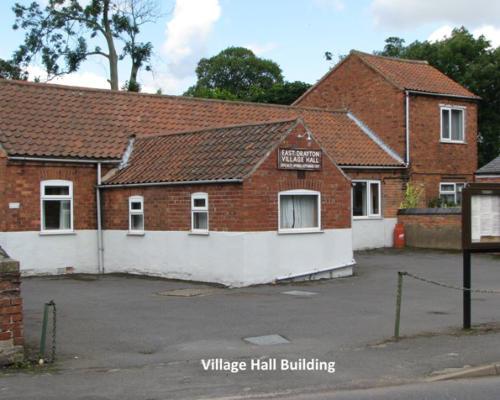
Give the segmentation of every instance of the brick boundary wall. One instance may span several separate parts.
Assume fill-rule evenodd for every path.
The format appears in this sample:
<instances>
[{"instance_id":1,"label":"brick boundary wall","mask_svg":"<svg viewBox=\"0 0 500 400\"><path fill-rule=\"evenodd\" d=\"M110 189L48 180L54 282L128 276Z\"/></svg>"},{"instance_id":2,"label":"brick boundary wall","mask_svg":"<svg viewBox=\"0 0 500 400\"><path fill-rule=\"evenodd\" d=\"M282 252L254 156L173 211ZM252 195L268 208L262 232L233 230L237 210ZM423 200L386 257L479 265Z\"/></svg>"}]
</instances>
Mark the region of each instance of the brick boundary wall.
<instances>
[{"instance_id":1,"label":"brick boundary wall","mask_svg":"<svg viewBox=\"0 0 500 400\"><path fill-rule=\"evenodd\" d=\"M8 256L0 246L0 366L11 364L17 361L22 361L24 352L23 345L24 341L23 336L23 324L22 301L20 287L21 282L19 262L11 259Z\"/></svg>"},{"instance_id":2,"label":"brick boundary wall","mask_svg":"<svg viewBox=\"0 0 500 400\"><path fill-rule=\"evenodd\" d=\"M398 211L398 222L404 224L405 234L406 246L411 247L435 249L448 249L457 250L461 249L461 208L424 208L422 209L403 209Z\"/></svg>"}]
</instances>

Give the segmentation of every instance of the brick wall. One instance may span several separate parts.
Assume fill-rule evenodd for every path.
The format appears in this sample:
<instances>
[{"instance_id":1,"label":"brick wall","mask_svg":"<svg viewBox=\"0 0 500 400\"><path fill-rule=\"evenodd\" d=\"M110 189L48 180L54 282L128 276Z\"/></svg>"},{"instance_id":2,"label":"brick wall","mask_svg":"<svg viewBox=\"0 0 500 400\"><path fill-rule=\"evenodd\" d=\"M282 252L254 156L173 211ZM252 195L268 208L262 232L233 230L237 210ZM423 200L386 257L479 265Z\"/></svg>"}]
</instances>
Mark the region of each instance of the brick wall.
<instances>
[{"instance_id":1,"label":"brick wall","mask_svg":"<svg viewBox=\"0 0 500 400\"><path fill-rule=\"evenodd\" d=\"M296 105L329 108L346 108L350 110L399 154L404 158L405 150L405 102L404 93L392 85L379 74L365 64L355 55L351 55Z\"/></svg>"},{"instance_id":2,"label":"brick wall","mask_svg":"<svg viewBox=\"0 0 500 400\"><path fill-rule=\"evenodd\" d=\"M475 176L475 177L474 181L477 183L500 183L500 175L496 177L487 177Z\"/></svg>"},{"instance_id":3,"label":"brick wall","mask_svg":"<svg viewBox=\"0 0 500 400\"><path fill-rule=\"evenodd\" d=\"M0 247L0 365L9 364L17 360L22 359L23 349L23 325L22 302L20 291L20 278L19 263L8 258Z\"/></svg>"},{"instance_id":4,"label":"brick wall","mask_svg":"<svg viewBox=\"0 0 500 400\"><path fill-rule=\"evenodd\" d=\"M158 230L189 231L191 226L191 194L197 192L207 192L209 197L209 229L213 231L264 231L277 230L278 216L278 193L283 190L300 189L320 190L322 197L322 229L343 228L350 228L350 182L334 164L324 156L322 171L306 171L302 179L296 171L277 170L277 148L243 184L225 184L162 186L107 189L103 190L104 229L128 229L128 197L134 195L144 196L145 230ZM314 142L309 145L300 124L280 146L316 149L320 147Z\"/></svg>"},{"instance_id":5,"label":"brick wall","mask_svg":"<svg viewBox=\"0 0 500 400\"><path fill-rule=\"evenodd\" d=\"M396 218L397 216L398 210L403 199L403 195L407 179L405 170L360 170L346 169L345 172L352 180L377 180L381 181L382 213L385 218Z\"/></svg>"},{"instance_id":6,"label":"brick wall","mask_svg":"<svg viewBox=\"0 0 500 400\"><path fill-rule=\"evenodd\" d=\"M417 214L407 215L401 214L407 210L401 210L398 216L398 222L404 224L406 245L412 247L440 249L461 249L461 213L459 209L441 209L433 209L429 210L423 209Z\"/></svg>"},{"instance_id":7,"label":"brick wall","mask_svg":"<svg viewBox=\"0 0 500 400\"><path fill-rule=\"evenodd\" d=\"M425 192L421 204L424 208L429 201L439 196L439 182L472 182L477 168L477 103L431 96L420 96L411 96L410 105L411 114L410 125L410 157L411 163L410 167L411 181L416 184L423 185ZM441 143L440 138L440 104L466 107L465 112L465 144L449 143Z\"/></svg>"},{"instance_id":8,"label":"brick wall","mask_svg":"<svg viewBox=\"0 0 500 400\"><path fill-rule=\"evenodd\" d=\"M95 165L86 165L64 164L29 162L8 161L0 157L0 184L4 180L0 202L1 215L0 231L40 231L40 181L50 179L58 179L69 180L73 182L73 189L74 229L96 229L96 211L95 198L96 170ZM20 202L20 209L9 209L9 202Z\"/></svg>"}]
</instances>

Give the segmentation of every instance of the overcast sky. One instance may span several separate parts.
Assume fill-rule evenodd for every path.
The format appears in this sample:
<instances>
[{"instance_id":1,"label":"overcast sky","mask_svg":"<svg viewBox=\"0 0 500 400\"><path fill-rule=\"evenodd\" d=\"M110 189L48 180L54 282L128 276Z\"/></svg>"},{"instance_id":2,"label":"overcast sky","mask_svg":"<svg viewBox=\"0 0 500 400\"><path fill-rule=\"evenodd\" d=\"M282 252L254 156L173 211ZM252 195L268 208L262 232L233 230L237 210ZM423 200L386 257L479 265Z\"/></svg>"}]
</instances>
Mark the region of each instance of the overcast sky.
<instances>
[{"instance_id":1,"label":"overcast sky","mask_svg":"<svg viewBox=\"0 0 500 400\"><path fill-rule=\"evenodd\" d=\"M400 36L409 43L415 40L436 40L450 33L452 27L464 25L476 35L483 34L496 46L500 46L500 0L359 0L355 1L339 0L158 0L163 16L157 23L144 29L142 39L154 43L153 72L142 72L140 77L144 91L154 92L160 87L165 94L182 94L195 80L194 71L199 58L213 55L229 46L243 46L251 48L257 55L271 59L279 63L287 80L300 80L313 83L323 75L331 65L323 57L324 51L331 51L335 57L346 54L352 49L370 52L383 47L385 38L389 36ZM104 60L94 57L85 62L77 73L61 78L57 82L74 85L109 88L106 81L107 67ZM1 0L0 5L1 25L0 58L8 58L23 39L23 32L13 32L11 28L14 18L11 9L15 1ZM43 71L36 64L30 67L31 76L44 79ZM126 81L129 67L124 62L120 67L120 81ZM17 0L26 4L32 1Z\"/></svg>"}]
</instances>

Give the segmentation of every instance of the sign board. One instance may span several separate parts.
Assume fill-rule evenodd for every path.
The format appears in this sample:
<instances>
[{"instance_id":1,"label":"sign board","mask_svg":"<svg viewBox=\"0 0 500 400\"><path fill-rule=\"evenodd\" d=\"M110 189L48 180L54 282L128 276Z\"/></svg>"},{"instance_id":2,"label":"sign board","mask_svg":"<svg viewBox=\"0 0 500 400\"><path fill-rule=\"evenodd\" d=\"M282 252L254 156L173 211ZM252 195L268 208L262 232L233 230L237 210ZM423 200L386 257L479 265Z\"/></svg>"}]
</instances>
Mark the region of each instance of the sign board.
<instances>
[{"instance_id":1,"label":"sign board","mask_svg":"<svg viewBox=\"0 0 500 400\"><path fill-rule=\"evenodd\" d=\"M462 240L463 248L467 250L500 250L500 184L488 183L474 183L466 186L462 193Z\"/></svg>"},{"instance_id":2,"label":"sign board","mask_svg":"<svg viewBox=\"0 0 500 400\"><path fill-rule=\"evenodd\" d=\"M322 150L299 149L287 148L280 148L278 151L278 169L295 170L321 170L322 166Z\"/></svg>"}]
</instances>

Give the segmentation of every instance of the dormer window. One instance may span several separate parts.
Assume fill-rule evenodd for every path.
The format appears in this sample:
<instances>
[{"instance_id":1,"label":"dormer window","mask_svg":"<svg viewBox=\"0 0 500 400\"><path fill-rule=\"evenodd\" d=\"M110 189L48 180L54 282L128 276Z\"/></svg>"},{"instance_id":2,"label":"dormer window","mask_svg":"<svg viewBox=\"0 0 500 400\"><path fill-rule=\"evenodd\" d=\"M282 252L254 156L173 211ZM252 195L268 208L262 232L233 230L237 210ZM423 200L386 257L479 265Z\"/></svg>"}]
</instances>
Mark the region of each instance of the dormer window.
<instances>
[{"instance_id":1,"label":"dormer window","mask_svg":"<svg viewBox=\"0 0 500 400\"><path fill-rule=\"evenodd\" d=\"M463 107L441 106L441 142L458 143L464 143L465 141L464 124L465 120L464 111Z\"/></svg>"}]
</instances>

